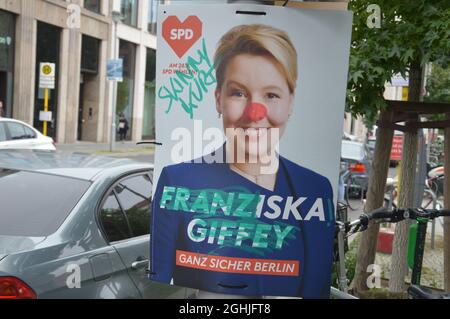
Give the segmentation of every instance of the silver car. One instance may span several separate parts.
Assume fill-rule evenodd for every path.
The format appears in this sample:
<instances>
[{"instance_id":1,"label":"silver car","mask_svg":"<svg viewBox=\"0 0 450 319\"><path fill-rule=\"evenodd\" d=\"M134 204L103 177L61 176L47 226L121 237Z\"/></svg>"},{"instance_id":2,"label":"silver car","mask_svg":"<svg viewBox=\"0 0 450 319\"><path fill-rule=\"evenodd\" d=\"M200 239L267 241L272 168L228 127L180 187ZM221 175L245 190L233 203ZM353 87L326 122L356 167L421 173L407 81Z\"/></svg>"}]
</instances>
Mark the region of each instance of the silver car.
<instances>
[{"instance_id":1,"label":"silver car","mask_svg":"<svg viewBox=\"0 0 450 319\"><path fill-rule=\"evenodd\" d=\"M187 298L194 290L148 281L150 230L150 201L152 186L152 165L124 159L69 153L38 151L0 151L0 298Z\"/></svg>"},{"instance_id":2,"label":"silver car","mask_svg":"<svg viewBox=\"0 0 450 319\"><path fill-rule=\"evenodd\" d=\"M369 179L371 168L372 159L372 155L368 148L365 144L357 142L345 140L342 140L341 157L341 170L346 169L350 171L355 182L358 186L356 190L351 190L351 193L356 192L360 192L362 188L363 192L367 191ZM357 196L364 195L365 194L360 194Z\"/></svg>"}]
</instances>

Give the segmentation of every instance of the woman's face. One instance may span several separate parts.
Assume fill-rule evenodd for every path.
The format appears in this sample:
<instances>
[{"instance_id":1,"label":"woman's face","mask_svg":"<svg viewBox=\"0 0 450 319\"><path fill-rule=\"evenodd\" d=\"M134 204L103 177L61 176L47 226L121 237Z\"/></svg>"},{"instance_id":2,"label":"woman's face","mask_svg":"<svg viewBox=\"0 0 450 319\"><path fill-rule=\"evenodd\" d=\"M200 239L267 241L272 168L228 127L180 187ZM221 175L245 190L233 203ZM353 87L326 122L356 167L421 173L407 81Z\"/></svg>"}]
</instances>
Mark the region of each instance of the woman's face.
<instances>
[{"instance_id":1,"label":"woman's face","mask_svg":"<svg viewBox=\"0 0 450 319\"><path fill-rule=\"evenodd\" d=\"M278 142L277 136L281 138L293 108L294 95L290 93L287 81L281 70L281 65L273 58L269 56L241 54L232 58L225 69L222 87L217 89L215 93L217 111L223 115L223 124L225 129L232 129L241 128L246 130L245 140L237 139L237 150L245 150L246 155L269 154ZM260 104L257 109L265 108L266 112L258 112L263 115L256 118L248 115L253 103ZM263 138L268 143L260 143ZM256 148L258 154L254 154Z\"/></svg>"}]
</instances>

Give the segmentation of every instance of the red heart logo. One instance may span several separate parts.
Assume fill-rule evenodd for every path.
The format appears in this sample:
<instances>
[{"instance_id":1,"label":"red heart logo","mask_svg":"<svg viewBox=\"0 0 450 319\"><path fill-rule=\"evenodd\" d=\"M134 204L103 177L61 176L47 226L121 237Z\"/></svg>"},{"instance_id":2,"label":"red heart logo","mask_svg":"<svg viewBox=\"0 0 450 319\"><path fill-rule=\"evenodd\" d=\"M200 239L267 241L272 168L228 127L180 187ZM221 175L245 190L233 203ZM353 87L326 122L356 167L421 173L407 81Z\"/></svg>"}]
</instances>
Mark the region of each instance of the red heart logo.
<instances>
[{"instance_id":1,"label":"red heart logo","mask_svg":"<svg viewBox=\"0 0 450 319\"><path fill-rule=\"evenodd\" d=\"M189 16L183 23L179 20L177 16L170 16L162 23L162 31L163 37L179 58L182 58L185 53L189 50L202 35L202 23L197 16Z\"/></svg>"}]
</instances>

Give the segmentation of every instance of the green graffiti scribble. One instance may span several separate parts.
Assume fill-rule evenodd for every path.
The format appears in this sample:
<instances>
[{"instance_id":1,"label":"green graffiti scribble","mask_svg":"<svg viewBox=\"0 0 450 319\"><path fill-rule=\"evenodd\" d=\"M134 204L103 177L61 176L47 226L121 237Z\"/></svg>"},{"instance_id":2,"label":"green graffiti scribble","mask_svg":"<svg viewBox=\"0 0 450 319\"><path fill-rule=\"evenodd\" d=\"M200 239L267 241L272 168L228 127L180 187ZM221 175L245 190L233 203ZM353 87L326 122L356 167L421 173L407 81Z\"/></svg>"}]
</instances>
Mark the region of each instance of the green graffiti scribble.
<instances>
[{"instance_id":1,"label":"green graffiti scribble","mask_svg":"<svg viewBox=\"0 0 450 319\"><path fill-rule=\"evenodd\" d=\"M216 64L213 64L208 54L205 40L203 37L202 42L202 48L196 51L198 59L196 61L195 57L189 56L186 63L187 73L176 71L174 76L169 79L170 86L163 85L158 89L158 97L164 100L169 98L169 103L165 112L167 115L171 110L174 102L179 102L184 111L188 114L190 119L193 119L194 115L194 109L198 109L198 103L202 102L206 93L208 93L208 87L216 83L216 78L214 72ZM188 87L188 102L179 95L185 92L186 87Z\"/></svg>"}]
</instances>

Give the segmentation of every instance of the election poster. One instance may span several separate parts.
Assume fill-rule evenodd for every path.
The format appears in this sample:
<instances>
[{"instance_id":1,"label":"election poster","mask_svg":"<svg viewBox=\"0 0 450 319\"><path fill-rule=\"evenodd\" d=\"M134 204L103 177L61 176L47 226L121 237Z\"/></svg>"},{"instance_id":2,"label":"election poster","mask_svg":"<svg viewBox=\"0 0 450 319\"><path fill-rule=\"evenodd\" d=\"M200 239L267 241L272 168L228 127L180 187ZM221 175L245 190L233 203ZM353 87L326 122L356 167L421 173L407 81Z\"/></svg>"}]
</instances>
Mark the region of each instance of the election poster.
<instances>
[{"instance_id":1,"label":"election poster","mask_svg":"<svg viewBox=\"0 0 450 319\"><path fill-rule=\"evenodd\" d=\"M150 280L216 293L249 296L289 296L309 298L328 298L330 292L338 176L351 33L352 13L345 11L304 9L248 4L204 5L187 4L160 5L158 32L156 99L156 140L163 144L156 149L151 226Z\"/></svg>"}]
</instances>

